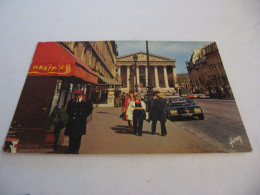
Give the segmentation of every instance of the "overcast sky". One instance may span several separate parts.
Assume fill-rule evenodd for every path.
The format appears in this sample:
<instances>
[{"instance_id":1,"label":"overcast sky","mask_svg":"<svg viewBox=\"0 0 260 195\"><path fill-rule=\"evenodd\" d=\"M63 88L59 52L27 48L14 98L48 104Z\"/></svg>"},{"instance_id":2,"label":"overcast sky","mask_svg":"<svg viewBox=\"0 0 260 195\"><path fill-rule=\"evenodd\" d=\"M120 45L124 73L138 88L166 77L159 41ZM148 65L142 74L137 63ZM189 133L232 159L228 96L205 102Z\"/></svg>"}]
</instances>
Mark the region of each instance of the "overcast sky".
<instances>
[{"instance_id":1,"label":"overcast sky","mask_svg":"<svg viewBox=\"0 0 260 195\"><path fill-rule=\"evenodd\" d=\"M202 48L204 46L202 45L207 45L211 43L212 42L187 42L165 41L148 41L149 51L149 53L155 54L166 57L174 59L176 59L176 70L177 74L180 73L187 73L187 71L185 61L191 60L190 59L194 49ZM145 41L116 41L118 48L117 47L118 51L119 56L120 56L141 51L146 52L146 45Z\"/></svg>"}]
</instances>

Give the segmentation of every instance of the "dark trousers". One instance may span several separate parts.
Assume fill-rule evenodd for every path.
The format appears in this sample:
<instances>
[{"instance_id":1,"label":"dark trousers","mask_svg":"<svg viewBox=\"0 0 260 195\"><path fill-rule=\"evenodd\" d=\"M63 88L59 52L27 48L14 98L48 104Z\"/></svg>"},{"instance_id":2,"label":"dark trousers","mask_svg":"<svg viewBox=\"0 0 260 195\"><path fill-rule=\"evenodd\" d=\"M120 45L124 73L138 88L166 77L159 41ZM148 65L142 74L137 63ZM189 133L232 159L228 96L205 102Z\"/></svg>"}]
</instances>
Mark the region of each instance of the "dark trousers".
<instances>
[{"instance_id":1,"label":"dark trousers","mask_svg":"<svg viewBox=\"0 0 260 195\"><path fill-rule=\"evenodd\" d=\"M167 133L166 127L165 124L165 120L160 120L161 126L161 135L166 135ZM156 132L156 128L157 120L152 120L152 133L155 133Z\"/></svg>"},{"instance_id":2,"label":"dark trousers","mask_svg":"<svg viewBox=\"0 0 260 195\"><path fill-rule=\"evenodd\" d=\"M80 148L82 135L73 135L69 136L69 153L72 154L78 154L79 148Z\"/></svg>"},{"instance_id":3,"label":"dark trousers","mask_svg":"<svg viewBox=\"0 0 260 195\"><path fill-rule=\"evenodd\" d=\"M138 132L139 135L142 135L143 124L144 116L144 111L140 109L141 110L134 110L133 113L133 126L134 134L136 134Z\"/></svg>"}]
</instances>

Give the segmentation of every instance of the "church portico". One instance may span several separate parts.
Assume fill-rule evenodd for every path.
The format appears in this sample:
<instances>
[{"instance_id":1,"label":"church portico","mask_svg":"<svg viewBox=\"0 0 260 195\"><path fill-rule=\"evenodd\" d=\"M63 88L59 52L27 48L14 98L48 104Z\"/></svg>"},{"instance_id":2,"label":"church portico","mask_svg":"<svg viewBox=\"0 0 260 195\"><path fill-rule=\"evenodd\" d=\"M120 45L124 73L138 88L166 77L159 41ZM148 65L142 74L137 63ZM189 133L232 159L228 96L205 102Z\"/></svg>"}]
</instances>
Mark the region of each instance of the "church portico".
<instances>
[{"instance_id":1,"label":"church portico","mask_svg":"<svg viewBox=\"0 0 260 195\"><path fill-rule=\"evenodd\" d=\"M141 93L145 93L148 85L148 74L147 61L147 57L145 52L138 52L136 53L130 54L118 57L117 62L118 70L118 74L120 75L122 82L122 91L125 92L136 89L135 87L137 84L138 92ZM176 60L160 56L153 54L149 54L150 70L150 76L151 82L154 88L152 89L165 93L175 93L176 81L176 72L175 68L176 68L175 64ZM138 58L135 64L133 57L136 54Z\"/></svg>"}]
</instances>

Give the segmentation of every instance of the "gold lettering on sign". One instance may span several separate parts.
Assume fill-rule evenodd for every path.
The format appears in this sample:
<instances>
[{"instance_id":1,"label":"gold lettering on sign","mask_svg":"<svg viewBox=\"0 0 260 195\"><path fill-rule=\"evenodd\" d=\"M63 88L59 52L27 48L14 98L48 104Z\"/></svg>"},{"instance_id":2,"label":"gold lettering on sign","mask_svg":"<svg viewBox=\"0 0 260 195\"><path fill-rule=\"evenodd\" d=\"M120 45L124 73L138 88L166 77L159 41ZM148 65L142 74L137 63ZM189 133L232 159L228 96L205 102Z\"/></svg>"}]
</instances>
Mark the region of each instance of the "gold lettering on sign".
<instances>
[{"instance_id":1,"label":"gold lettering on sign","mask_svg":"<svg viewBox=\"0 0 260 195\"><path fill-rule=\"evenodd\" d=\"M32 65L28 74L40 74L38 75L47 74L56 74L61 75L59 74L63 75L67 74L71 72L71 66L70 64L62 65L54 65L51 64L47 65Z\"/></svg>"}]
</instances>

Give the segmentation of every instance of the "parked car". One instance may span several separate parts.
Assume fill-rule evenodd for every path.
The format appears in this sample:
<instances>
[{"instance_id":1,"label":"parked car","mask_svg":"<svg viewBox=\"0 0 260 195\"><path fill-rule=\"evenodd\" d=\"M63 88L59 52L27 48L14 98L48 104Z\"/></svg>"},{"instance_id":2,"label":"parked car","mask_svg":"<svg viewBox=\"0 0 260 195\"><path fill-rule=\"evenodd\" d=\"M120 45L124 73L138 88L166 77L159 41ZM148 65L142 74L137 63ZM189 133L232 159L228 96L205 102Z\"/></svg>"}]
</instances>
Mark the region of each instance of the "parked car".
<instances>
[{"instance_id":1,"label":"parked car","mask_svg":"<svg viewBox=\"0 0 260 195\"><path fill-rule=\"evenodd\" d=\"M190 98L194 98L194 94L187 94L187 97Z\"/></svg>"},{"instance_id":2,"label":"parked car","mask_svg":"<svg viewBox=\"0 0 260 195\"><path fill-rule=\"evenodd\" d=\"M192 94L187 94L187 96L186 97L194 99L197 98L198 94L194 94L196 93Z\"/></svg>"},{"instance_id":3,"label":"parked car","mask_svg":"<svg viewBox=\"0 0 260 195\"><path fill-rule=\"evenodd\" d=\"M165 97L164 99L166 100L167 104L167 112L166 114L168 119L173 120L177 120L183 117L198 117L198 119L203 120L204 120L204 115L202 110L200 106L196 105L192 100L186 97Z\"/></svg>"},{"instance_id":4,"label":"parked car","mask_svg":"<svg viewBox=\"0 0 260 195\"><path fill-rule=\"evenodd\" d=\"M197 98L198 94L193 94L193 98Z\"/></svg>"},{"instance_id":5,"label":"parked car","mask_svg":"<svg viewBox=\"0 0 260 195\"><path fill-rule=\"evenodd\" d=\"M210 98L210 96L206 94L198 94L197 97L199 99L205 99Z\"/></svg>"}]
</instances>

